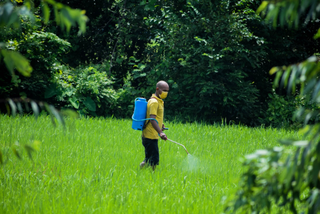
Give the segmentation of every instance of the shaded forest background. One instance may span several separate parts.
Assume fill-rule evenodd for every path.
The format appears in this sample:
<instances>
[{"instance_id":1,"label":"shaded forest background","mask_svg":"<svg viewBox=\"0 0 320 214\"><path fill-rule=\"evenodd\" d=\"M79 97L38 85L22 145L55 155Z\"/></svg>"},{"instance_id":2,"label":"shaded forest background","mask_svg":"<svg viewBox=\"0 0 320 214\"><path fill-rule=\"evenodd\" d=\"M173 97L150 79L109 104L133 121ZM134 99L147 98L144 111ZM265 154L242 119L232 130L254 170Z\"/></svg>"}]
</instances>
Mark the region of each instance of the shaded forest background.
<instances>
[{"instance_id":1,"label":"shaded forest background","mask_svg":"<svg viewBox=\"0 0 320 214\"><path fill-rule=\"evenodd\" d=\"M165 80L170 84L170 91L165 103L166 107L166 119L185 121L203 121L211 123L223 120L254 126L262 124L277 126L291 126L294 122L291 115L300 105L309 105L297 96L287 96L281 90L275 91L272 87L274 76L269 76L269 70L274 66L288 65L302 61L310 56L318 53L319 41L312 39L319 27L319 22L311 21L295 29L272 27L255 13L262 1L256 0L228 1L224 0L216 1L203 0L195 1L135 1L131 0L117 1L87 1L61 0L60 2L71 7L84 9L89 19L85 34L78 35L78 28L72 28L68 34L52 21L46 24L41 17L42 9L40 2L34 1L36 18L35 22L23 17L20 30L1 28L0 41L6 41L8 50L17 50L29 59L33 69L31 78L17 74L13 79L2 60L0 66L1 73L0 82L0 97L27 97L48 102L59 108L73 108L83 115L125 117L130 118L133 111L133 102L136 97L149 97L155 90L156 81Z\"/></svg>"}]
</instances>

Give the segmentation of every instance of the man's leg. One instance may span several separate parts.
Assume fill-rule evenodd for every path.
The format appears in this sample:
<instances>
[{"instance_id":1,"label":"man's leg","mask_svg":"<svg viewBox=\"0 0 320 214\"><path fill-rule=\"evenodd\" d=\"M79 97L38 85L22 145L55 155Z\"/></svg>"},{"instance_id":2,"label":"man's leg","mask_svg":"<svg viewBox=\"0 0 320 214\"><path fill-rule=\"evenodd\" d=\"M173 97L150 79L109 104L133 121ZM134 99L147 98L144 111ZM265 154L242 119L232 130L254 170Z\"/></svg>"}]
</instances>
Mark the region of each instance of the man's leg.
<instances>
[{"instance_id":1,"label":"man's leg","mask_svg":"<svg viewBox=\"0 0 320 214\"><path fill-rule=\"evenodd\" d=\"M146 165L147 161L147 147L146 149L147 145L145 141L145 139L146 138L142 137L142 143L145 149L145 159L140 163L140 167L141 169Z\"/></svg>"},{"instance_id":2,"label":"man's leg","mask_svg":"<svg viewBox=\"0 0 320 214\"><path fill-rule=\"evenodd\" d=\"M144 164L150 164L152 167L154 171L155 167L155 166L159 164L159 157L158 140L156 139L152 139L144 138L143 137L142 142L145 148L145 159L140 165L141 169L142 168L146 165Z\"/></svg>"},{"instance_id":3,"label":"man's leg","mask_svg":"<svg viewBox=\"0 0 320 214\"><path fill-rule=\"evenodd\" d=\"M151 165L153 170L155 170L157 164L158 166L159 162L159 155L158 140L156 139L147 139L148 145L148 151L147 149L148 155L148 159L147 163Z\"/></svg>"}]
</instances>

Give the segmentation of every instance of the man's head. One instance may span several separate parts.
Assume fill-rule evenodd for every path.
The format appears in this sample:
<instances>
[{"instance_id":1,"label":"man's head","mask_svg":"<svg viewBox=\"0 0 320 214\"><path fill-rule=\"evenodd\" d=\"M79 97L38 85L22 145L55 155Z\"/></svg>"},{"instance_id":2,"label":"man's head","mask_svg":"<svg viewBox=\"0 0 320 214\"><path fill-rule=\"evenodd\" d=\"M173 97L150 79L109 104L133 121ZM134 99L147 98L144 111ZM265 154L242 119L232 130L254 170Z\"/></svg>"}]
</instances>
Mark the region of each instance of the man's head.
<instances>
[{"instance_id":1,"label":"man's head","mask_svg":"<svg viewBox=\"0 0 320 214\"><path fill-rule=\"evenodd\" d=\"M168 91L169 93L169 86L167 82L163 81L159 81L156 85L156 93L155 93L157 97L162 98L160 99L165 99L167 96Z\"/></svg>"}]
</instances>

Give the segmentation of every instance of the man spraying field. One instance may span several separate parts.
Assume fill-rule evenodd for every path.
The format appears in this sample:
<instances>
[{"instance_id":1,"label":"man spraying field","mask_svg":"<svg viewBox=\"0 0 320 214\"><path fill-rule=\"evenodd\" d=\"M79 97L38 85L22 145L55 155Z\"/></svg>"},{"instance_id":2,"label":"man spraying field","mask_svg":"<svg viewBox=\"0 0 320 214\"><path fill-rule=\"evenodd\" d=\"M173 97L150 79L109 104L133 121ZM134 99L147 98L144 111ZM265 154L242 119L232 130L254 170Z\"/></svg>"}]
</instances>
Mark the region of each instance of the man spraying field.
<instances>
[{"instance_id":1,"label":"man spraying field","mask_svg":"<svg viewBox=\"0 0 320 214\"><path fill-rule=\"evenodd\" d=\"M147 113L146 117L155 119L157 120L151 120L147 121L143 130L142 135L142 143L145 148L145 157L144 161L140 163L140 168L143 168L147 164L151 165L154 171L159 162L159 154L158 141L159 137L164 140L168 140L166 134L163 132L165 127L163 123L164 111L164 103L163 99L166 98L169 91L169 85L164 81L159 81L156 85L156 91L149 100L147 106Z\"/></svg>"}]
</instances>

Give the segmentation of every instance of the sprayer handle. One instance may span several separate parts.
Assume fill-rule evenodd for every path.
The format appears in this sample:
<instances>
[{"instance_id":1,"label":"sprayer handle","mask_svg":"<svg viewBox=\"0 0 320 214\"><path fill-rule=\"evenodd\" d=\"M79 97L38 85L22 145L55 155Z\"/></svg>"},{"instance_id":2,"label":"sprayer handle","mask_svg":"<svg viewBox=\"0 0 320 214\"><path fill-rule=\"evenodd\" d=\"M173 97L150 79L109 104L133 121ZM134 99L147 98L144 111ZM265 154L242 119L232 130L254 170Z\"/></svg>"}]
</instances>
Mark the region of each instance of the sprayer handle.
<instances>
[{"instance_id":1,"label":"sprayer handle","mask_svg":"<svg viewBox=\"0 0 320 214\"><path fill-rule=\"evenodd\" d=\"M163 130L169 130L169 128L163 128Z\"/></svg>"}]
</instances>

